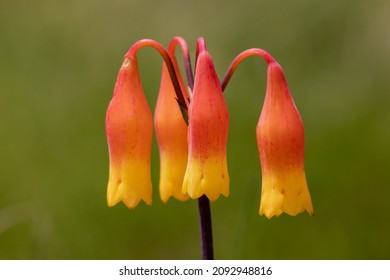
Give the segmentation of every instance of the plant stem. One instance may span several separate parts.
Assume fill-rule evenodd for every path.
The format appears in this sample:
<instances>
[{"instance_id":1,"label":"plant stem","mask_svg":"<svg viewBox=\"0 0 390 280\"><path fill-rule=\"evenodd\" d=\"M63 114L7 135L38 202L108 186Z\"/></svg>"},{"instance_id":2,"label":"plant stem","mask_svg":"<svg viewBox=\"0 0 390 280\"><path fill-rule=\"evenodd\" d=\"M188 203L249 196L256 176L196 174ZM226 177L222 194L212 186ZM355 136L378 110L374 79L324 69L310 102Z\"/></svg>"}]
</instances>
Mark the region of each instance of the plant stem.
<instances>
[{"instance_id":1,"label":"plant stem","mask_svg":"<svg viewBox=\"0 0 390 280\"><path fill-rule=\"evenodd\" d=\"M165 62L170 75L171 79L173 85L177 96L178 102L183 109L188 111L187 104L185 99L178 80L174 65L168 53L162 45L156 41L151 39L142 39L133 44L132 46L126 54L125 57L131 59L136 56L137 51L141 48L148 46L153 48L161 55Z\"/></svg>"},{"instance_id":2,"label":"plant stem","mask_svg":"<svg viewBox=\"0 0 390 280\"><path fill-rule=\"evenodd\" d=\"M188 87L193 91L194 80L192 70L190 56L188 46L186 42L182 37L178 36L177 36L172 39L170 44L168 48L168 53L172 55L172 60L176 60L175 59L174 53L176 45L178 45L181 47L184 64L187 78Z\"/></svg>"},{"instance_id":3,"label":"plant stem","mask_svg":"<svg viewBox=\"0 0 390 280\"><path fill-rule=\"evenodd\" d=\"M267 51L257 48L253 48L245 51L236 56L230 65L223 78L221 82L221 87L223 91L226 87L231 77L239 64L245 59L251 56L260 56L269 64L276 61L274 59Z\"/></svg>"},{"instance_id":4,"label":"plant stem","mask_svg":"<svg viewBox=\"0 0 390 280\"><path fill-rule=\"evenodd\" d=\"M213 244L212 231L211 212L209 199L204 195L198 198L199 219L201 237L202 257L203 260L213 260L214 258Z\"/></svg>"}]
</instances>

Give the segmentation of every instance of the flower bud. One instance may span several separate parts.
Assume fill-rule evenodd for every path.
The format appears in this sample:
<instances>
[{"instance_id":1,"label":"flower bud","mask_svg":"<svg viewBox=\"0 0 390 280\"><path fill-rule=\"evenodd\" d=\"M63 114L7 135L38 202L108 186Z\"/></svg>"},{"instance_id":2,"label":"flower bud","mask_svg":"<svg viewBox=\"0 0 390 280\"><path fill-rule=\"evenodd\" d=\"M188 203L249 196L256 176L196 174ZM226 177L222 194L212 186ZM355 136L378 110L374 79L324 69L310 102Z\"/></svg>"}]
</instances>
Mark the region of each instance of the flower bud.
<instances>
[{"instance_id":1,"label":"flower bud","mask_svg":"<svg viewBox=\"0 0 390 280\"><path fill-rule=\"evenodd\" d=\"M113 206L122 201L129 208L135 208L141 199L150 205L152 202L152 189L150 177L150 165L152 134L153 125L152 122L152 115L150 110L141 85L136 57L129 58L125 58L118 75L112 99L109 105L106 116L106 129L109 152L110 164L109 179L107 193L107 198L108 206Z\"/></svg>"},{"instance_id":2,"label":"flower bud","mask_svg":"<svg viewBox=\"0 0 390 280\"><path fill-rule=\"evenodd\" d=\"M155 111L154 120L156 134L160 155L160 180L159 189L161 199L165 204L171 196L182 201L189 199L187 195L182 193L182 187L184 175L186 169L188 157L187 126L184 120L179 106L177 101L175 91L167 68L164 62L162 73L159 93ZM179 74L178 76L179 82L183 93L186 93L183 80Z\"/></svg>"},{"instance_id":3,"label":"flower bud","mask_svg":"<svg viewBox=\"0 0 390 280\"><path fill-rule=\"evenodd\" d=\"M262 186L261 203L259 211L260 215L265 214L268 219L275 215L278 216L283 212L293 216L305 210L311 215L313 215L313 209L311 200L307 185L304 168L304 130L301 118L289 91L285 77L281 67L278 63L271 61L268 67L266 95L261 115L257 127L257 140L261 163L262 175Z\"/></svg>"},{"instance_id":4,"label":"flower bud","mask_svg":"<svg viewBox=\"0 0 390 280\"><path fill-rule=\"evenodd\" d=\"M187 193L193 199L206 195L211 201L215 201L222 193L225 197L229 195L229 176L227 168L226 155L226 150L228 131L229 118L228 111L223 95L219 80L214 67L211 57L207 51L204 49L199 52L197 60L193 96L189 108L189 129L188 133L189 149L189 157L183 185L183 192Z\"/></svg>"}]
</instances>

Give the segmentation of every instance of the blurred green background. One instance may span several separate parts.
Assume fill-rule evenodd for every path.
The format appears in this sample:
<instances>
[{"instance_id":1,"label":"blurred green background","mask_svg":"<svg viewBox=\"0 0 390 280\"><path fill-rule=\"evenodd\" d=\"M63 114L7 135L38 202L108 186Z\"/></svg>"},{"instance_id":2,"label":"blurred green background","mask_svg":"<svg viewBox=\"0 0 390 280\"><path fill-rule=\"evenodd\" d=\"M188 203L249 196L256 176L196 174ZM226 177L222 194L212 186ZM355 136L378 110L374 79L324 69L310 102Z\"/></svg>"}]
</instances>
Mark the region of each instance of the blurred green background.
<instances>
[{"instance_id":1,"label":"blurred green background","mask_svg":"<svg viewBox=\"0 0 390 280\"><path fill-rule=\"evenodd\" d=\"M389 181L390 167L390 78L390 2L386 0L368 1L259 0L243 1L116 0L108 1L76 0L38 0L34 1L0 0L0 259L198 259L200 255L199 235L196 201L180 202L171 200L164 206L159 199L157 190L159 167L157 147L154 139L152 173L154 189L152 207L142 203L134 210L129 210L122 204L112 208L106 207L106 186L108 178L108 156L104 124L106 111L123 56L132 43L143 38L154 38L166 46L172 37L180 35L188 41L193 55L196 37L204 37L220 78L236 54L248 48L259 47L268 50L282 65L306 128L306 173L316 215L310 218L306 213L293 217L285 215L269 220L257 214L260 196L261 174L255 138L255 127L259 117L265 90L266 64L258 58L250 58L239 67L225 92L230 114L228 161L231 180L231 195L212 204L215 253L217 259L390 259L390 185ZM162 59L152 49L146 49L139 52L142 80L151 108L155 105Z\"/></svg>"}]
</instances>

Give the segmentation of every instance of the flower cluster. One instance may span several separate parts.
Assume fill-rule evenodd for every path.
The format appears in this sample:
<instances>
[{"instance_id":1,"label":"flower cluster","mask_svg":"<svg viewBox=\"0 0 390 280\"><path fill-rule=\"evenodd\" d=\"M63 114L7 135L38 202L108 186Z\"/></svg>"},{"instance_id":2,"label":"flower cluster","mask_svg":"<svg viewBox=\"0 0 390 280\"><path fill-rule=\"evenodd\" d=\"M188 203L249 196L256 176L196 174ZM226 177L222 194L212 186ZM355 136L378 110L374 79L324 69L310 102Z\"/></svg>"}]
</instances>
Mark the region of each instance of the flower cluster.
<instances>
[{"instance_id":1,"label":"flower cluster","mask_svg":"<svg viewBox=\"0 0 390 280\"><path fill-rule=\"evenodd\" d=\"M306 211L312 216L313 210L304 172L304 131L302 121L290 93L281 67L268 53L260 49L250 49L237 56L230 66L222 82L220 82L211 57L202 38L197 41L195 74L193 78L187 45L181 37L175 37L166 51L157 41L147 39L136 42L126 54L118 75L112 99L107 110L106 121L106 130L109 149L110 167L107 195L108 206L113 206L121 201L129 208L135 208L141 199L148 204L152 204L152 186L150 176L150 165L153 122L152 114L141 85L136 54L141 47L148 46L155 48L164 58L159 92L154 115L154 124L160 155L160 179L159 190L161 199L165 204L171 196L182 201L206 196L210 201L216 201L220 195L229 196L229 178L226 154L229 120L228 109L223 95L223 91L237 66L242 60L251 55L258 55L264 58L268 64L267 85L264 103L256 131L262 174L262 188L259 214L270 218L283 212L293 215ZM176 45L180 45L183 52L189 88L187 88L182 78L174 55Z\"/></svg>"}]
</instances>

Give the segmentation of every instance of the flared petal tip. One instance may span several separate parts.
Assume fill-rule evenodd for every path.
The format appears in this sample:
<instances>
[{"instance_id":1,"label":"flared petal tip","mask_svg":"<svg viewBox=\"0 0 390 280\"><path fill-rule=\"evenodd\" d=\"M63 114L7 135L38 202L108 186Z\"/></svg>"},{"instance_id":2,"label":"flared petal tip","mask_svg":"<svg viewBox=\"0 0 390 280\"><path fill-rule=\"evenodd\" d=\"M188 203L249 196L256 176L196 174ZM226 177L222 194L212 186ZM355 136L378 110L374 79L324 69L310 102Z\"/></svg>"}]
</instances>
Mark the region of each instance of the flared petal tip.
<instances>
[{"instance_id":1,"label":"flared petal tip","mask_svg":"<svg viewBox=\"0 0 390 280\"><path fill-rule=\"evenodd\" d=\"M206 171L204 175L202 172L195 173L187 172L184 179L183 185L182 192L186 194L192 199L197 199L203 195L206 195L211 202L215 202L219 198L221 194L226 197L230 196L229 181L230 181L229 176L226 171L221 173L224 175L216 175L219 173L209 173ZM207 168L203 170L203 172L208 169Z\"/></svg>"},{"instance_id":2,"label":"flared petal tip","mask_svg":"<svg viewBox=\"0 0 390 280\"><path fill-rule=\"evenodd\" d=\"M295 216L306 211L309 215L310 216L314 216L314 211L309 209L303 209L303 210L296 213L288 212L284 211L280 209L276 210L272 209L266 209L260 208L259 213L260 216L265 215L267 219L270 219L275 216L277 217L281 215L283 212L291 216Z\"/></svg>"},{"instance_id":3,"label":"flared petal tip","mask_svg":"<svg viewBox=\"0 0 390 280\"><path fill-rule=\"evenodd\" d=\"M142 199L147 205L152 205L152 198L144 199L137 197L133 196L135 197L128 197L120 199L107 199L107 203L108 207L112 207L116 205L121 201L125 204L127 208L132 209L134 209L139 203Z\"/></svg>"},{"instance_id":4,"label":"flared petal tip","mask_svg":"<svg viewBox=\"0 0 390 280\"><path fill-rule=\"evenodd\" d=\"M210 193L210 192L205 194L211 202L215 202L221 195L221 194L225 197L229 197L230 193L228 187L226 190L226 188L221 191L217 193Z\"/></svg>"},{"instance_id":5,"label":"flared petal tip","mask_svg":"<svg viewBox=\"0 0 390 280\"><path fill-rule=\"evenodd\" d=\"M265 215L269 220L274 216L280 216L283 212L291 216L295 216L306 211L310 216L314 216L314 211L309 192L308 193L307 188L305 184L305 191L303 191L292 199L284 193L279 193L276 189L273 193L264 195L260 203L259 215Z\"/></svg>"},{"instance_id":6,"label":"flared petal tip","mask_svg":"<svg viewBox=\"0 0 390 280\"><path fill-rule=\"evenodd\" d=\"M295 216L300 213L307 211L310 216L313 216L314 214L311 198L307 185L305 174L302 170L291 170L293 169L282 172L269 172L263 175L262 190L260 204L259 215L264 215L269 219L275 216L280 216L283 212L291 216Z\"/></svg>"},{"instance_id":7,"label":"flared petal tip","mask_svg":"<svg viewBox=\"0 0 390 280\"><path fill-rule=\"evenodd\" d=\"M164 205L165 204L166 204L171 197L175 198L175 199L183 202L188 200L189 198L190 197L186 194L183 194L180 190L176 192L168 192L164 190L163 192L160 187L160 198Z\"/></svg>"},{"instance_id":8,"label":"flared petal tip","mask_svg":"<svg viewBox=\"0 0 390 280\"><path fill-rule=\"evenodd\" d=\"M189 198L189 196L183 196L185 197L181 196L180 197L178 196L170 196L168 197L160 197L163 204L167 204L167 203L171 197L172 197L179 201L184 202L188 200Z\"/></svg>"},{"instance_id":9,"label":"flared petal tip","mask_svg":"<svg viewBox=\"0 0 390 280\"><path fill-rule=\"evenodd\" d=\"M113 186L109 184L107 190L107 203L108 207L112 207L122 201L129 209L134 209L139 203L142 199L147 205L152 205L152 197L151 192L137 193L133 191L133 192L130 190L128 186L127 187L122 184L118 186ZM151 190L151 185L150 188Z\"/></svg>"},{"instance_id":10,"label":"flared petal tip","mask_svg":"<svg viewBox=\"0 0 390 280\"><path fill-rule=\"evenodd\" d=\"M185 201L189 199L188 195L182 192L182 186L185 168L186 167L187 159L176 160L168 160L166 157L165 160L161 162L161 168L159 190L160 197L161 201L165 204L172 197L180 201ZM175 166L176 163L179 166Z\"/></svg>"},{"instance_id":11,"label":"flared petal tip","mask_svg":"<svg viewBox=\"0 0 390 280\"><path fill-rule=\"evenodd\" d=\"M148 205L152 205L152 199L141 199L142 198L136 197L128 197L130 198L125 198L118 201L112 200L107 200L107 203L108 207L112 207L116 205L121 201L125 204L127 208L132 209L134 209L139 203L142 200Z\"/></svg>"},{"instance_id":12,"label":"flared petal tip","mask_svg":"<svg viewBox=\"0 0 390 280\"><path fill-rule=\"evenodd\" d=\"M202 191L201 189L197 189L197 190L194 188L187 189L187 193L190 198L193 199L197 199L204 195L212 202L215 202L221 195L221 194L225 197L229 197L230 194L228 186L226 189L226 187L221 190L210 190Z\"/></svg>"}]
</instances>

